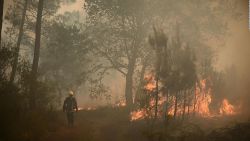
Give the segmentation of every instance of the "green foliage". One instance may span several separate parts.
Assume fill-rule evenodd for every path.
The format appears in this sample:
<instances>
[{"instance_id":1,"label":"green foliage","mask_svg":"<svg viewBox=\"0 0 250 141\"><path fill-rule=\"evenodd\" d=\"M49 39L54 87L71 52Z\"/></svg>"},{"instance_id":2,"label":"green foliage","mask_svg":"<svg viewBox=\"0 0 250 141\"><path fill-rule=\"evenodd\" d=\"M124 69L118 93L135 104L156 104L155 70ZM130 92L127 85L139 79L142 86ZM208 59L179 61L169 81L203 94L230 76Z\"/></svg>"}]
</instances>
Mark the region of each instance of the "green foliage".
<instances>
[{"instance_id":1,"label":"green foliage","mask_svg":"<svg viewBox=\"0 0 250 141\"><path fill-rule=\"evenodd\" d=\"M89 95L91 99L100 99L105 98L105 100L110 101L111 99L111 95L108 93L110 93L110 89L103 84L102 81L103 80L90 80L90 86L89 91L90 95Z\"/></svg>"},{"instance_id":2,"label":"green foliage","mask_svg":"<svg viewBox=\"0 0 250 141\"><path fill-rule=\"evenodd\" d=\"M3 43L0 48L0 57L1 55L0 64L0 68L1 66L0 73L0 86L1 84L1 83L7 81L8 78L6 72L10 66L12 61L13 55L14 54L12 49L11 51L11 49L7 47L5 43Z\"/></svg>"},{"instance_id":3,"label":"green foliage","mask_svg":"<svg viewBox=\"0 0 250 141\"><path fill-rule=\"evenodd\" d=\"M7 81L1 80L0 91L0 106L1 118L0 123L1 127L0 132L0 140L18 140L22 141L27 140L39 140L47 134L49 127L52 121L56 114L50 114L54 112L55 106L53 97L53 85L48 85L51 83L45 82L38 82L38 90L36 100L37 98L37 107L36 111L31 111L30 104L30 97L27 86L30 86L26 83L29 83L28 78L22 78L27 76L27 74L23 74L20 79L19 86L11 84Z\"/></svg>"},{"instance_id":4,"label":"green foliage","mask_svg":"<svg viewBox=\"0 0 250 141\"><path fill-rule=\"evenodd\" d=\"M29 91L30 81L30 76L31 66L29 61L23 59L19 61L18 70L19 74L17 82L13 84L9 82L9 70L14 57L13 54L14 54L11 47L11 43L6 43L6 40L0 48L0 54L1 58L0 69L1 74L0 75L0 108L1 118L0 123L1 127L0 132L0 140L8 140L12 141L19 140L36 140L40 139L47 134L49 127L53 119L56 120L56 115L52 113L54 112L55 108L54 85L48 81L43 81L39 80L37 83L38 92L37 90L37 98L36 96L38 106L36 111L31 111L30 102L30 95Z\"/></svg>"},{"instance_id":5,"label":"green foliage","mask_svg":"<svg viewBox=\"0 0 250 141\"><path fill-rule=\"evenodd\" d=\"M67 91L71 89L75 90L86 81L87 67L90 62L86 55L89 50L88 46L85 46L85 41L87 37L81 29L81 25L80 23L72 25L67 23L67 17L61 16L57 16L48 29L47 28L46 47L42 50L41 59L41 73L45 78L54 82L57 89L57 91ZM71 17L75 15L73 13Z\"/></svg>"}]
</instances>

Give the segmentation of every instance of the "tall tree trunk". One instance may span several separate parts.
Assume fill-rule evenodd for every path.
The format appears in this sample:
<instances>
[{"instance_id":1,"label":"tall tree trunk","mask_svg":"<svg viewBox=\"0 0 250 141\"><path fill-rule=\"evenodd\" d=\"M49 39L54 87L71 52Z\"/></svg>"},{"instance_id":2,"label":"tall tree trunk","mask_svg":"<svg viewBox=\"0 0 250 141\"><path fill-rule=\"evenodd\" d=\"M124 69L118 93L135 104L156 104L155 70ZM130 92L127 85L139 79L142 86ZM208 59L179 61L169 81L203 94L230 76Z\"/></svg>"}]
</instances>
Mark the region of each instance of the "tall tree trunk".
<instances>
[{"instance_id":1,"label":"tall tree trunk","mask_svg":"<svg viewBox=\"0 0 250 141\"><path fill-rule=\"evenodd\" d=\"M12 70L10 78L10 83L14 83L13 82L15 78L17 68L19 55L20 46L23 35L23 30L25 19L27 9L28 1L29 0L25 0L24 6L22 14L22 17L19 29L19 33L17 43L16 50L15 48L14 61L12 66Z\"/></svg>"},{"instance_id":2,"label":"tall tree trunk","mask_svg":"<svg viewBox=\"0 0 250 141\"><path fill-rule=\"evenodd\" d=\"M133 104L133 95L132 91L133 85L133 78L135 63L135 58L134 54L130 60L129 58L128 71L126 75L126 85L125 89L126 105L128 106L132 106Z\"/></svg>"},{"instance_id":3,"label":"tall tree trunk","mask_svg":"<svg viewBox=\"0 0 250 141\"><path fill-rule=\"evenodd\" d=\"M140 74L140 78L139 82L140 80L138 88L135 95L135 100L133 101L137 102L140 98L141 100L141 95L143 92L144 78L145 73L147 65L147 62L148 60L146 56L145 61L144 59L142 66L143 64Z\"/></svg>"},{"instance_id":4,"label":"tall tree trunk","mask_svg":"<svg viewBox=\"0 0 250 141\"><path fill-rule=\"evenodd\" d=\"M191 95L193 90L192 89L188 91L188 101L187 105L188 103L187 108L188 108L187 111L187 117L189 117L190 111L190 102L191 104L190 99L190 93Z\"/></svg>"},{"instance_id":5,"label":"tall tree trunk","mask_svg":"<svg viewBox=\"0 0 250 141\"><path fill-rule=\"evenodd\" d=\"M194 93L194 100L193 111L193 115L195 115L196 109L197 99L196 90L196 86L195 84Z\"/></svg>"},{"instance_id":6,"label":"tall tree trunk","mask_svg":"<svg viewBox=\"0 0 250 141\"><path fill-rule=\"evenodd\" d=\"M174 114L174 119L176 119L177 111L178 106L177 108L178 105L178 103L177 99L178 101L177 94L176 92L175 97L175 101Z\"/></svg>"},{"instance_id":7,"label":"tall tree trunk","mask_svg":"<svg viewBox=\"0 0 250 141\"><path fill-rule=\"evenodd\" d=\"M163 106L164 106L163 111L163 118L164 120L168 120L168 110L169 106L168 108L169 104L169 97L168 90L166 94L165 93L166 97L166 100Z\"/></svg>"},{"instance_id":8,"label":"tall tree trunk","mask_svg":"<svg viewBox=\"0 0 250 141\"><path fill-rule=\"evenodd\" d=\"M36 27L35 34L36 32L35 39L35 43L34 54L32 67L31 76L30 93L31 99L30 103L31 108L36 108L36 83L38 70L38 66L40 53L40 49L41 31L42 20L43 4L44 0L39 0L38 7L36 23Z\"/></svg>"},{"instance_id":9,"label":"tall tree trunk","mask_svg":"<svg viewBox=\"0 0 250 141\"><path fill-rule=\"evenodd\" d=\"M184 95L183 108L182 118L184 121L185 116L186 102L186 95L187 91L188 90L184 91Z\"/></svg>"},{"instance_id":10,"label":"tall tree trunk","mask_svg":"<svg viewBox=\"0 0 250 141\"><path fill-rule=\"evenodd\" d=\"M192 108L192 104L190 103L192 103L192 99L190 97L194 92L195 91L193 86L190 91L189 89L188 95L189 99L188 97L188 118L190 116L191 108Z\"/></svg>"},{"instance_id":11,"label":"tall tree trunk","mask_svg":"<svg viewBox=\"0 0 250 141\"><path fill-rule=\"evenodd\" d=\"M159 85L158 85L159 84L159 73L157 72L157 74L156 74L156 92L155 92L155 119L157 118L157 114L158 114ZM158 71L158 70L157 70Z\"/></svg>"},{"instance_id":12,"label":"tall tree trunk","mask_svg":"<svg viewBox=\"0 0 250 141\"><path fill-rule=\"evenodd\" d=\"M4 6L4 0L0 0L0 47L1 45L1 37L2 39L1 35L2 31L3 19L3 12L4 8L3 10Z\"/></svg>"},{"instance_id":13,"label":"tall tree trunk","mask_svg":"<svg viewBox=\"0 0 250 141\"><path fill-rule=\"evenodd\" d=\"M133 86L132 82L133 84L132 78L133 80L133 73L130 71L129 71L126 76L126 86L125 90L126 104L127 106L131 106L133 104L132 93L132 84Z\"/></svg>"},{"instance_id":14,"label":"tall tree trunk","mask_svg":"<svg viewBox=\"0 0 250 141\"><path fill-rule=\"evenodd\" d=\"M156 53L157 57L156 68L156 86L155 101L155 119L157 118L158 108L159 93L159 78L161 63L161 51L160 49L162 48L158 47L157 48Z\"/></svg>"}]
</instances>

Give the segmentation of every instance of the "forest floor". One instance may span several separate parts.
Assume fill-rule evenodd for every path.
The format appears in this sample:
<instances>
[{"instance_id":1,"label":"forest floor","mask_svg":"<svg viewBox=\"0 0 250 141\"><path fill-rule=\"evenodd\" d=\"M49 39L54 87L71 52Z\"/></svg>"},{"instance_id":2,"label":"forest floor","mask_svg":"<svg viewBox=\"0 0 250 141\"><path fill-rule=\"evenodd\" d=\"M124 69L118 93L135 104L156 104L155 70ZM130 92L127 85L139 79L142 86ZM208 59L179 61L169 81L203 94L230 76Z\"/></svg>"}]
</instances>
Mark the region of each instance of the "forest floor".
<instances>
[{"instance_id":1,"label":"forest floor","mask_svg":"<svg viewBox=\"0 0 250 141\"><path fill-rule=\"evenodd\" d=\"M83 110L79 111L75 114L75 122L74 127L68 127L67 124L66 116L64 113L60 113L59 123L62 124L55 130L50 132L46 138L45 140L48 141L95 141L99 140L102 141L106 140L108 141L125 139L126 136L123 136L125 132L124 129L128 129L131 123L129 120L128 113L125 108L99 108L101 109L87 111Z\"/></svg>"},{"instance_id":2,"label":"forest floor","mask_svg":"<svg viewBox=\"0 0 250 141\"><path fill-rule=\"evenodd\" d=\"M187 141L204 140L200 138L205 137L208 133L220 128L228 125L232 125L237 123L237 121L231 118L223 118L223 120L216 118L203 119L197 118L192 119L185 122L180 122L170 123L169 128L164 127L165 122L160 122L156 123L156 126L152 127L149 121L145 120L131 122L129 118L129 112L124 108L104 108L100 108L96 110L85 111L85 110L80 111L75 114L75 127L68 127L67 125L66 116L63 112L59 114L59 121L55 123L56 128L52 128L49 132L44 141L136 141L159 140L167 140L163 138L173 138L170 140L182 140L183 136L186 138L188 132L189 139L184 139Z\"/></svg>"}]
</instances>

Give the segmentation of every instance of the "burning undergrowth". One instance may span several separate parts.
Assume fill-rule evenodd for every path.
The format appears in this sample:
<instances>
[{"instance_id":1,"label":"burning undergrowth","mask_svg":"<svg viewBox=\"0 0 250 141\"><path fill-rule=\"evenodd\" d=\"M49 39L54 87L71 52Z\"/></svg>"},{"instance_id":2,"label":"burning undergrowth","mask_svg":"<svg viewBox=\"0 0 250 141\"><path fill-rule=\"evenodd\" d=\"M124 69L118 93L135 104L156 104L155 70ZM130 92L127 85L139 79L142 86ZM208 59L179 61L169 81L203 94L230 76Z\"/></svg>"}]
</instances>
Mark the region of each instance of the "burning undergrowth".
<instances>
[{"instance_id":1,"label":"burning undergrowth","mask_svg":"<svg viewBox=\"0 0 250 141\"><path fill-rule=\"evenodd\" d=\"M157 116L155 116L156 98L155 100L156 88L156 81L153 75L148 75L143 79L145 79L144 92L141 97L144 102L144 106L138 106L141 108L136 109L130 113L130 120L133 121L143 119L151 119L155 118L162 119L166 119L171 117L174 118L184 118L182 119L188 118L191 116L196 116L204 118L208 118L228 116L233 116L239 114L240 109L241 105L233 105L227 98L223 98L219 103L218 109L211 109L213 100L212 85L209 85L209 79L204 79L197 82L196 83L194 88L186 91L182 91L176 94L172 94L168 92L163 92L165 91L160 89L157 104ZM141 102L138 104L141 105Z\"/></svg>"},{"instance_id":2,"label":"burning undergrowth","mask_svg":"<svg viewBox=\"0 0 250 141\"><path fill-rule=\"evenodd\" d=\"M178 118L188 118L194 116L205 118L221 117L226 116L233 116L239 114L240 108L242 106L233 104L226 98L222 98L219 103L219 105L216 109L211 106L213 101L213 92L211 83L209 79L204 79L197 82L196 83L194 88L185 92L185 90L177 94L171 94L164 91L160 90L159 94L158 101L157 119ZM145 84L142 89L143 89L143 93L139 96L139 100L133 102L138 105L134 110L130 112L130 121L133 121L145 119L155 119L155 108L156 100L155 102L156 85L156 81L154 75L150 74L151 75L145 75L144 80L145 80ZM120 100L111 105L112 108L126 107L126 100ZM87 111L91 111L96 110L101 107L94 107L91 106L83 108L79 108L79 110Z\"/></svg>"}]
</instances>

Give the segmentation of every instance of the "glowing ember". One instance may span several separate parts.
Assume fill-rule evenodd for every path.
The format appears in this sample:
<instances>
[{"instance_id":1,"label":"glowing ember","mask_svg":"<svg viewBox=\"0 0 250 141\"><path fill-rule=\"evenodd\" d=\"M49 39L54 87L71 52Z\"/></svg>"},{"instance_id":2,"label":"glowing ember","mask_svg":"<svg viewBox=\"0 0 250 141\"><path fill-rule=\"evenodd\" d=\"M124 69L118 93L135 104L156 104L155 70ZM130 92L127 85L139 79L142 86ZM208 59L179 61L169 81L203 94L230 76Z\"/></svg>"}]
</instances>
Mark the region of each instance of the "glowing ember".
<instances>
[{"instance_id":1,"label":"glowing ember","mask_svg":"<svg viewBox=\"0 0 250 141\"><path fill-rule=\"evenodd\" d=\"M96 110L96 108L94 107L88 107L84 108L82 107L78 107L78 111L86 110L84 111Z\"/></svg>"},{"instance_id":2,"label":"glowing ember","mask_svg":"<svg viewBox=\"0 0 250 141\"><path fill-rule=\"evenodd\" d=\"M130 113L131 121L142 119L144 119L147 115L145 110L136 110L138 111L134 111Z\"/></svg>"},{"instance_id":3,"label":"glowing ember","mask_svg":"<svg viewBox=\"0 0 250 141\"><path fill-rule=\"evenodd\" d=\"M78 111L84 110L87 111L96 110L96 107L88 107L82 108L84 107L78 107Z\"/></svg>"},{"instance_id":4,"label":"glowing ember","mask_svg":"<svg viewBox=\"0 0 250 141\"><path fill-rule=\"evenodd\" d=\"M96 108L94 107L89 107L85 110L91 111L89 110L96 110Z\"/></svg>"},{"instance_id":5,"label":"glowing ember","mask_svg":"<svg viewBox=\"0 0 250 141\"><path fill-rule=\"evenodd\" d=\"M78 111L79 111L84 109L82 107L78 107Z\"/></svg>"},{"instance_id":6,"label":"glowing ember","mask_svg":"<svg viewBox=\"0 0 250 141\"><path fill-rule=\"evenodd\" d=\"M122 107L126 106L126 101L124 100L122 100L118 102L114 105L117 107Z\"/></svg>"},{"instance_id":7,"label":"glowing ember","mask_svg":"<svg viewBox=\"0 0 250 141\"><path fill-rule=\"evenodd\" d=\"M145 90L146 89L150 91L154 90L156 88L154 84L149 83L149 84L145 86Z\"/></svg>"},{"instance_id":8,"label":"glowing ember","mask_svg":"<svg viewBox=\"0 0 250 141\"><path fill-rule=\"evenodd\" d=\"M229 103L230 102L226 99L223 99L222 104L220 108L220 114L229 115L234 115L235 113L235 107Z\"/></svg>"},{"instance_id":9,"label":"glowing ember","mask_svg":"<svg viewBox=\"0 0 250 141\"><path fill-rule=\"evenodd\" d=\"M149 91L153 91L156 87L156 81L154 79L153 75L147 75L147 77L146 75L144 79L148 82L147 83L144 87L145 89Z\"/></svg>"}]
</instances>

